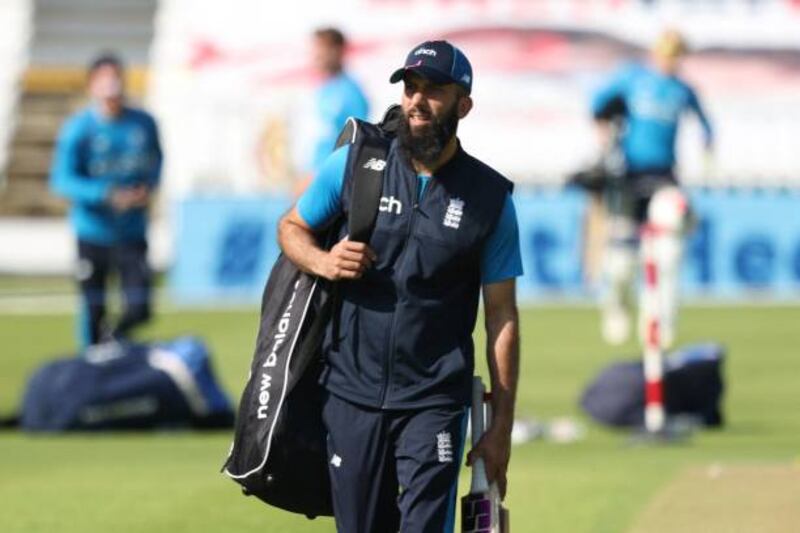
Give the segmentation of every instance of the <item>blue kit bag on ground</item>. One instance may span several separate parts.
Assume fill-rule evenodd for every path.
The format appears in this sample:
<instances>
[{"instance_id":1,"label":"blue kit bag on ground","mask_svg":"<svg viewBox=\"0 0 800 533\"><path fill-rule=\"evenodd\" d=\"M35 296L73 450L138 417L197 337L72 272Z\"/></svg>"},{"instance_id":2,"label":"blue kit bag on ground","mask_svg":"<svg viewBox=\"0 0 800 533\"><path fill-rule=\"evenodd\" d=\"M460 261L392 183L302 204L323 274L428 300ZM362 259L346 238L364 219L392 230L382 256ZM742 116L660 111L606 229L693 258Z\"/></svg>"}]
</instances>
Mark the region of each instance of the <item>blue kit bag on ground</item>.
<instances>
[{"instance_id":1,"label":"blue kit bag on ground","mask_svg":"<svg viewBox=\"0 0 800 533\"><path fill-rule=\"evenodd\" d=\"M722 368L725 352L723 347L716 343L691 344L664 357L664 402L667 415L683 415L692 417L707 427L721 427L723 423L722 399L724 388ZM604 369L586 388L580 401L582 407L596 422L615 427L637 427L644 426L645 386L642 361L619 361Z\"/></svg>"},{"instance_id":2,"label":"blue kit bag on ground","mask_svg":"<svg viewBox=\"0 0 800 533\"><path fill-rule=\"evenodd\" d=\"M232 406L214 378L207 348L198 338L184 337L167 342L148 344L124 343L108 343L90 347L81 356L57 360L46 364L34 373L23 396L19 425L23 430L36 431L101 430L175 428L232 428L234 417Z\"/></svg>"}]
</instances>

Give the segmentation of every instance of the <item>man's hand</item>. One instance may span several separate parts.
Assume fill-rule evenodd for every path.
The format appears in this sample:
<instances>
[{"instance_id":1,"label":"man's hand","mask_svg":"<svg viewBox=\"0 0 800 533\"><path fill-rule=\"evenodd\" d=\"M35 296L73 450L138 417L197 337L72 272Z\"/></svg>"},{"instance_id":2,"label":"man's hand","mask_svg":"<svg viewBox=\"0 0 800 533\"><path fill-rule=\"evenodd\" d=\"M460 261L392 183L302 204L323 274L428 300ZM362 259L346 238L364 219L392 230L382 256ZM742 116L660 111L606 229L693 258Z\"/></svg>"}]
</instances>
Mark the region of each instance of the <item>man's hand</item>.
<instances>
[{"instance_id":1,"label":"man's hand","mask_svg":"<svg viewBox=\"0 0 800 533\"><path fill-rule=\"evenodd\" d=\"M131 189L126 188L113 189L110 195L109 201L113 209L118 212L123 212L132 208L134 199Z\"/></svg>"},{"instance_id":2,"label":"man's hand","mask_svg":"<svg viewBox=\"0 0 800 533\"><path fill-rule=\"evenodd\" d=\"M150 190L147 186L143 185L139 185L131 189L132 193L132 202L134 208L144 208L148 206L150 202L151 196Z\"/></svg>"},{"instance_id":3,"label":"man's hand","mask_svg":"<svg viewBox=\"0 0 800 533\"><path fill-rule=\"evenodd\" d=\"M343 279L359 279L363 274L365 270L371 267L376 258L375 253L364 243L350 241L345 238L338 243L328 252L322 256L322 263L318 268L320 276L333 281Z\"/></svg>"},{"instance_id":4,"label":"man's hand","mask_svg":"<svg viewBox=\"0 0 800 533\"><path fill-rule=\"evenodd\" d=\"M376 254L366 244L349 240L345 237L328 251L321 248L318 243L315 233L300 216L295 206L288 213L281 218L278 227L278 241L284 253L299 268L305 272L334 281L344 279L350 280L361 278L365 270L371 267L376 258Z\"/></svg>"},{"instance_id":5,"label":"man's hand","mask_svg":"<svg viewBox=\"0 0 800 533\"><path fill-rule=\"evenodd\" d=\"M150 193L148 188L144 185L140 185L135 187L127 187L117 188L112 191L109 200L112 207L115 211L124 212L136 208L142 208L148 205L150 198Z\"/></svg>"},{"instance_id":6,"label":"man's hand","mask_svg":"<svg viewBox=\"0 0 800 533\"><path fill-rule=\"evenodd\" d=\"M467 455L467 465L471 467L477 458L483 458L487 477L490 483L496 482L501 498L505 498L507 483L507 472L511 450L511 431L503 427L492 425L479 441Z\"/></svg>"}]
</instances>

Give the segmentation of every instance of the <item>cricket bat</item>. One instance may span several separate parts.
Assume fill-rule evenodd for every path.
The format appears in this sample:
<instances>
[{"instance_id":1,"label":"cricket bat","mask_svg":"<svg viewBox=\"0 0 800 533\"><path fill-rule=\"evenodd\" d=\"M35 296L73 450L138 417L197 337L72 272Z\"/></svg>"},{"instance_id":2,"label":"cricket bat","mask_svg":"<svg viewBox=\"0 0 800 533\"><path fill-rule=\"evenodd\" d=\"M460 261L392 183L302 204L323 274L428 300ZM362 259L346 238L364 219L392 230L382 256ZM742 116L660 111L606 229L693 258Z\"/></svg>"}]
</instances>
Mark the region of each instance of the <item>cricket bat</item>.
<instances>
[{"instance_id":1,"label":"cricket bat","mask_svg":"<svg viewBox=\"0 0 800 533\"><path fill-rule=\"evenodd\" d=\"M461 513L462 533L509 533L509 519L508 510L503 507L496 483L489 484L483 459L477 458L472 466L470 493L461 498ZM490 422L491 413L490 407L486 402L485 388L480 377L473 377L471 413L471 441L473 447L477 444Z\"/></svg>"}]
</instances>

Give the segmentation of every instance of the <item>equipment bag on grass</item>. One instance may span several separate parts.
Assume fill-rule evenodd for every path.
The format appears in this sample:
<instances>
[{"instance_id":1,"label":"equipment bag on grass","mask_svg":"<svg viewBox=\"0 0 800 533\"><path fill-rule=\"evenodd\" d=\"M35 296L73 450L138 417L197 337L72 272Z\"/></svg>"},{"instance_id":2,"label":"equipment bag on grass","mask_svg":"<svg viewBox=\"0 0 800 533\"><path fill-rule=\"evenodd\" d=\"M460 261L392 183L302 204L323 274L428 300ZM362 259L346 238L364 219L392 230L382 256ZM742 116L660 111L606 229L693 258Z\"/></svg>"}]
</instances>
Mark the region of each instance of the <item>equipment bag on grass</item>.
<instances>
[{"instance_id":1,"label":"equipment bag on grass","mask_svg":"<svg viewBox=\"0 0 800 533\"><path fill-rule=\"evenodd\" d=\"M281 253L272 269L262 297L261 316L255 351L248 380L240 401L232 447L222 470L241 486L246 495L254 495L270 505L311 517L331 516L333 512L327 466L326 435L321 416L322 388L317 382L322 365L321 345L325 329L332 318L336 321L338 304L336 285L302 272ZM338 146L350 143L353 185L352 206L347 221L349 240L368 243L378 211L386 156L396 128L399 106L392 106L378 125L350 119L339 137Z\"/></svg>"},{"instance_id":2,"label":"equipment bag on grass","mask_svg":"<svg viewBox=\"0 0 800 533\"><path fill-rule=\"evenodd\" d=\"M188 427L220 428L233 426L233 407L214 379L207 348L199 339L186 337L167 342L149 344L127 343L107 343L90 347L81 356L62 359L45 364L31 378L24 394L19 421L21 429L29 431L144 429Z\"/></svg>"},{"instance_id":3,"label":"equipment bag on grass","mask_svg":"<svg viewBox=\"0 0 800 533\"><path fill-rule=\"evenodd\" d=\"M723 425L722 397L724 390L722 367L724 359L724 348L718 344L708 343L687 346L668 355L664 360L664 394L665 408L668 415L686 415L694 417L708 427L718 427ZM580 402L582 407L593 419L602 424L618 427L635 427L644 425L645 389L642 361L624 361L615 363L606 368L586 387Z\"/></svg>"}]
</instances>

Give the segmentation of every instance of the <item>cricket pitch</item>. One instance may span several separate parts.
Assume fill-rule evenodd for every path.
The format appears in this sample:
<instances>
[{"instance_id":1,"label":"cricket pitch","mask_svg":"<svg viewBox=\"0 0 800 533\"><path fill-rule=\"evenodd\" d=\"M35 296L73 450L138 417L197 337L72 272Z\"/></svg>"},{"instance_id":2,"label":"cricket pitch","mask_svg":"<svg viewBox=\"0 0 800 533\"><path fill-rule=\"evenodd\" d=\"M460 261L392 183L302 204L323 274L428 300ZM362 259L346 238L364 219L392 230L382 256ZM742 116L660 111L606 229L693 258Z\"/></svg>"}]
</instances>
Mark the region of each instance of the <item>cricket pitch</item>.
<instances>
[{"instance_id":1,"label":"cricket pitch","mask_svg":"<svg viewBox=\"0 0 800 533\"><path fill-rule=\"evenodd\" d=\"M685 470L657 494L634 523L629 533L692 532L715 533L781 533L795 531L800 523L800 467L789 465L740 465L730 466L713 464L705 467L693 467Z\"/></svg>"}]
</instances>

